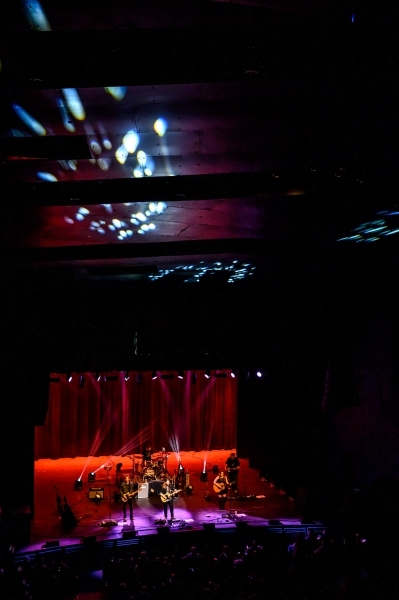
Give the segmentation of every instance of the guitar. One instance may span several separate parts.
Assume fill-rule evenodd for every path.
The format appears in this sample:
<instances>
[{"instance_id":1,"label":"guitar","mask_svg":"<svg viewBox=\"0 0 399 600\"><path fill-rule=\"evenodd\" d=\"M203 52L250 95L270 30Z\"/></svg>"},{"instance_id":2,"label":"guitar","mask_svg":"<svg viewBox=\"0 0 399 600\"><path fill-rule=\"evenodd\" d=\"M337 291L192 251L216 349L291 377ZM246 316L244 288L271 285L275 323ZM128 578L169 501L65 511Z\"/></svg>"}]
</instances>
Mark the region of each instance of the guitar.
<instances>
[{"instance_id":1,"label":"guitar","mask_svg":"<svg viewBox=\"0 0 399 600\"><path fill-rule=\"evenodd\" d=\"M228 484L229 483L218 483L214 482L213 484L213 488L216 493L219 493L221 490L225 490L227 494Z\"/></svg>"},{"instance_id":2,"label":"guitar","mask_svg":"<svg viewBox=\"0 0 399 600\"><path fill-rule=\"evenodd\" d=\"M172 497L181 491L183 490L179 489L172 492L166 493L160 493L160 496L163 503L167 502L172 499Z\"/></svg>"},{"instance_id":3,"label":"guitar","mask_svg":"<svg viewBox=\"0 0 399 600\"><path fill-rule=\"evenodd\" d=\"M142 488L139 489L135 491L129 492L125 494L121 494L121 500L124 502L126 502L132 497L139 492Z\"/></svg>"}]
</instances>

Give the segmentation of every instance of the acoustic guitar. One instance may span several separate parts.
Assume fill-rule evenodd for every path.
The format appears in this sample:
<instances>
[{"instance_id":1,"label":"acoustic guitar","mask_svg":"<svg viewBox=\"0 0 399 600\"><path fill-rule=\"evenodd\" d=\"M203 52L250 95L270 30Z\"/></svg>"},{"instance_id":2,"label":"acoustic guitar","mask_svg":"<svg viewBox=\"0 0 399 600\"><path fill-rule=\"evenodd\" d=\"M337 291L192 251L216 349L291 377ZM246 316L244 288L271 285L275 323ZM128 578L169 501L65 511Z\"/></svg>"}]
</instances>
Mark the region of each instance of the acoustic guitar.
<instances>
[{"instance_id":1,"label":"acoustic guitar","mask_svg":"<svg viewBox=\"0 0 399 600\"><path fill-rule=\"evenodd\" d=\"M214 482L213 484L213 488L216 493L218 493L223 490L225 490L227 494L227 491L229 486L228 482L224 483L218 483Z\"/></svg>"}]
</instances>

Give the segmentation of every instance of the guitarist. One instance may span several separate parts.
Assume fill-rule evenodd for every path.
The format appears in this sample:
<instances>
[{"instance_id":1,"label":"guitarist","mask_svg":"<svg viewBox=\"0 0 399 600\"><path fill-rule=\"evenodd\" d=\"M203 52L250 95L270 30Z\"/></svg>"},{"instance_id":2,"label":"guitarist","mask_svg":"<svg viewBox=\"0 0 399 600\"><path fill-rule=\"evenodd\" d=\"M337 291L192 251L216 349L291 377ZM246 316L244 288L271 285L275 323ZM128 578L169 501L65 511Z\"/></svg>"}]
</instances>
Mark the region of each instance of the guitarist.
<instances>
[{"instance_id":1,"label":"guitarist","mask_svg":"<svg viewBox=\"0 0 399 600\"><path fill-rule=\"evenodd\" d=\"M213 485L214 490L217 494L219 498L219 508L223 510L225 506L229 482L223 471L221 471L214 480Z\"/></svg>"},{"instance_id":2,"label":"guitarist","mask_svg":"<svg viewBox=\"0 0 399 600\"><path fill-rule=\"evenodd\" d=\"M133 498L135 494L134 489L134 483L130 480L130 476L126 474L125 478L120 487L121 498L123 502L123 521L126 522L126 505L129 504L130 514L130 521L134 520L133 513Z\"/></svg>"},{"instance_id":3,"label":"guitarist","mask_svg":"<svg viewBox=\"0 0 399 600\"><path fill-rule=\"evenodd\" d=\"M225 470L227 471L230 484L235 494L237 493L238 479L238 474L240 467L240 462L235 453L231 453L229 457L226 459Z\"/></svg>"},{"instance_id":4,"label":"guitarist","mask_svg":"<svg viewBox=\"0 0 399 600\"><path fill-rule=\"evenodd\" d=\"M174 517L174 511L173 502L175 495L176 489L175 491L175 486L171 483L169 479L166 479L163 484L161 488L161 493L160 493L163 504L164 515L166 521L168 514L168 509L169 507L171 521Z\"/></svg>"}]
</instances>

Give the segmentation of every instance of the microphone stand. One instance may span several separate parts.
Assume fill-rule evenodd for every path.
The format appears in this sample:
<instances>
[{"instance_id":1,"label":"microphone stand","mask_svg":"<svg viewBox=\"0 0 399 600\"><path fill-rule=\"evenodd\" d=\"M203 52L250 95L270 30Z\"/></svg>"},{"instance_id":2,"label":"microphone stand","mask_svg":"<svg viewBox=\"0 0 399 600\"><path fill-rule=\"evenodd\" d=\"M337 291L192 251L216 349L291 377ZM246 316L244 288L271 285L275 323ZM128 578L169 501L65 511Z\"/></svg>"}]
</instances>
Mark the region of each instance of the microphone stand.
<instances>
[{"instance_id":1,"label":"microphone stand","mask_svg":"<svg viewBox=\"0 0 399 600\"><path fill-rule=\"evenodd\" d=\"M109 516L108 520L104 520L100 525L105 527L109 527L116 526L117 522L116 521L112 519L112 506L111 502L112 502L110 486L109 472L112 468L112 466L108 465L104 467L105 472L106 470L107 478L108 491L109 497L108 495L109 501Z\"/></svg>"}]
</instances>

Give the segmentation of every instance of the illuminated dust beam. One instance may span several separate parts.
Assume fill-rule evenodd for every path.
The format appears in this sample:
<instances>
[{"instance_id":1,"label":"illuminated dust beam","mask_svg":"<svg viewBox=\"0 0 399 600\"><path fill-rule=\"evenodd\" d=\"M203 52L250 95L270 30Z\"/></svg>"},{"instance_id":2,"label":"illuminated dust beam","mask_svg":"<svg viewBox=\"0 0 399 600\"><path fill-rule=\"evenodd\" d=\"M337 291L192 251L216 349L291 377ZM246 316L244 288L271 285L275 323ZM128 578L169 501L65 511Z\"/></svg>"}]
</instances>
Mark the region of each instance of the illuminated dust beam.
<instances>
[{"instance_id":1,"label":"illuminated dust beam","mask_svg":"<svg viewBox=\"0 0 399 600\"><path fill-rule=\"evenodd\" d=\"M120 409L116 411L113 419L106 423L102 422L99 429L97 431L93 442L81 474L80 479L82 478L89 463L91 459L91 457L95 456L98 449L111 427L117 417L120 413ZM108 419L107 413L104 417L104 419ZM110 412L108 409L108 413Z\"/></svg>"},{"instance_id":2,"label":"illuminated dust beam","mask_svg":"<svg viewBox=\"0 0 399 600\"><path fill-rule=\"evenodd\" d=\"M90 457L95 455L100 445L109 431L111 427L120 413L120 409L114 412L112 409L110 402L107 402L107 406L104 417L99 429L97 431L88 456L82 472L81 477L82 477L85 471L90 460ZM87 374L96 390L98 396L100 396L100 388L99 383L93 378L91 374ZM103 394L103 398L107 399Z\"/></svg>"},{"instance_id":3,"label":"illuminated dust beam","mask_svg":"<svg viewBox=\"0 0 399 600\"><path fill-rule=\"evenodd\" d=\"M145 441L149 439L154 429L155 422L150 425L152 426L147 426L141 431L137 434L122 447L115 452L114 455L117 456L125 455L133 451L140 442L141 441Z\"/></svg>"},{"instance_id":4,"label":"illuminated dust beam","mask_svg":"<svg viewBox=\"0 0 399 600\"><path fill-rule=\"evenodd\" d=\"M177 411L171 410L172 417L172 421L173 433L171 434L164 429L164 432L168 438L169 442L174 453L177 459L181 458L180 457L179 445L178 438L178 434L175 433L180 431L179 425L180 423L178 419L173 418ZM172 410L173 407L174 400L164 380L161 379L160 382L167 401L167 402Z\"/></svg>"},{"instance_id":5,"label":"illuminated dust beam","mask_svg":"<svg viewBox=\"0 0 399 600\"><path fill-rule=\"evenodd\" d=\"M153 430L155 422L148 426L147 426L138 433L122 447L116 451L115 455L124 454L130 450L138 443L141 438L141 436L145 436L145 440L149 438Z\"/></svg>"},{"instance_id":6,"label":"illuminated dust beam","mask_svg":"<svg viewBox=\"0 0 399 600\"><path fill-rule=\"evenodd\" d=\"M193 410L196 410L201 407L207 397L208 397L210 389L214 384L214 379L212 378L210 379L209 379L207 384L203 391L201 393L197 398L194 406L190 407L189 414L190 418Z\"/></svg>"},{"instance_id":7,"label":"illuminated dust beam","mask_svg":"<svg viewBox=\"0 0 399 600\"><path fill-rule=\"evenodd\" d=\"M205 445L205 452L204 456L206 462L208 455L210 447L210 443L213 429L214 424L214 420L213 419L210 428L208 429L208 433Z\"/></svg>"}]
</instances>

